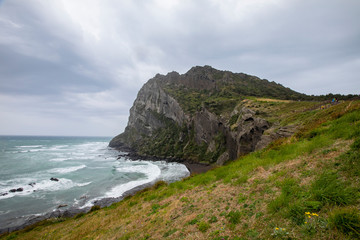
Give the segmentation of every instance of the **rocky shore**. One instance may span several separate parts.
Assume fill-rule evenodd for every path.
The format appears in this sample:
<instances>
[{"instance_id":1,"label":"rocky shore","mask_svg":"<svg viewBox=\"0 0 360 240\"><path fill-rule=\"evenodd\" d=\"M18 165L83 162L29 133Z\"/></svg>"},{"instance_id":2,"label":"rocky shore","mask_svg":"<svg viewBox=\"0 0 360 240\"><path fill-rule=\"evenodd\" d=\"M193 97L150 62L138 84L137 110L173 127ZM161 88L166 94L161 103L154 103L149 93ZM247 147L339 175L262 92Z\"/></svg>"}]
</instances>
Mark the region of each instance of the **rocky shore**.
<instances>
[{"instance_id":1,"label":"rocky shore","mask_svg":"<svg viewBox=\"0 0 360 240\"><path fill-rule=\"evenodd\" d=\"M0 230L0 234L7 233L23 229L30 226L40 222L48 219L63 218L70 218L82 213L86 213L90 211L91 207L80 208L78 207L63 205L59 205L57 208L50 212L45 213L40 215L39 214L35 215L25 216L8 220L8 221L1 223ZM164 159L156 157L146 156L142 156L137 154L129 148L118 149L120 152L118 158L125 157L134 160L162 161L171 162L176 162L184 164L187 168L191 174L203 173L211 169L213 167L211 165L193 162L187 160L181 159L169 158L171 159ZM107 207L114 203L118 202L129 196L131 196L144 189L152 186L155 182L144 184L136 187L124 193L122 196L114 198L103 198L96 200L92 202L93 206L99 206L100 208ZM56 178L52 178L51 181L56 181ZM37 183L30 183L35 185Z\"/></svg>"}]
</instances>

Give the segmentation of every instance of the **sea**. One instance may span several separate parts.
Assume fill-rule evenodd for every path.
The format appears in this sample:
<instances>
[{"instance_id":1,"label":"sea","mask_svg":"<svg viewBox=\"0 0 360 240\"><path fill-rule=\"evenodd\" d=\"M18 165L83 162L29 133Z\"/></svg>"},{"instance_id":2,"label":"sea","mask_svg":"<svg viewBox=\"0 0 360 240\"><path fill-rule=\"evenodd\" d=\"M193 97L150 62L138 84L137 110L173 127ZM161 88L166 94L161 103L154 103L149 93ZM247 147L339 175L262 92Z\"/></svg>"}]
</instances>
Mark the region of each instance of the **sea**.
<instances>
[{"instance_id":1,"label":"sea","mask_svg":"<svg viewBox=\"0 0 360 240\"><path fill-rule=\"evenodd\" d=\"M124 193L134 188L161 180L168 182L174 182L190 175L185 165L178 163L170 163L163 161L132 160L126 157L126 153L108 147L110 137L77 137L45 136L0 136L0 228L8 226L22 218L27 218L31 216L37 216L54 211L60 207L66 208L70 207L81 208L91 207L96 200L121 197Z\"/></svg>"}]
</instances>

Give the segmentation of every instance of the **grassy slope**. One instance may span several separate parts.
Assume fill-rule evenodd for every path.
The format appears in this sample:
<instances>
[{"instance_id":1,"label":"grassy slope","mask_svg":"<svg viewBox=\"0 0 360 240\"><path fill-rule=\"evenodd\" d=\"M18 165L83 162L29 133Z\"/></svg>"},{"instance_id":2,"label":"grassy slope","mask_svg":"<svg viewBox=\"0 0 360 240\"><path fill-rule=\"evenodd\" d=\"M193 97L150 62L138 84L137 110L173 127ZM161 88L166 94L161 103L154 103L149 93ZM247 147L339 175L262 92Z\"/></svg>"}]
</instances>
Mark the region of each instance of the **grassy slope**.
<instances>
[{"instance_id":1,"label":"grassy slope","mask_svg":"<svg viewBox=\"0 0 360 240\"><path fill-rule=\"evenodd\" d=\"M300 103L289 103L286 111L282 102L268 107L278 107L277 119L270 109L258 99L245 103L259 106L259 113L280 122L280 125L302 121L304 123L297 134L291 138L278 140L267 149L247 155L227 165L193 177L168 185L162 183L112 206L70 219L56 219L45 221L26 230L3 236L4 239L187 239L351 239L360 237L359 201L360 165L359 161L360 135L360 101L346 102L321 110L297 111L301 109L311 109L311 106L293 106Z\"/></svg>"}]
</instances>

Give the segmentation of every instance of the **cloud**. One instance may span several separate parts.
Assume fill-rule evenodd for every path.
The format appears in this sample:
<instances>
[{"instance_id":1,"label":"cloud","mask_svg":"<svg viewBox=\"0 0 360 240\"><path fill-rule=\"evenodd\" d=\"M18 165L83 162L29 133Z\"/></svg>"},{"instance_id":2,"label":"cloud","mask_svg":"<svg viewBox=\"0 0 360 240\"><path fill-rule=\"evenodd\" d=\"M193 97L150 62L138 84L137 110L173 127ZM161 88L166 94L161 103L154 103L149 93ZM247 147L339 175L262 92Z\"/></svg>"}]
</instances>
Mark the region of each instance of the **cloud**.
<instances>
[{"instance_id":1,"label":"cloud","mask_svg":"<svg viewBox=\"0 0 360 240\"><path fill-rule=\"evenodd\" d=\"M196 1L184 0L141 0L137 1L125 0L55 0L51 1L39 0L6 0L0 6L0 109L5 111L0 124L0 133L57 134L62 125L67 134L84 135L115 135L124 129L129 110L141 86L157 73L165 74L173 70L183 73L195 65L210 65L219 69L247 73L278 82L297 91L312 94L340 93L347 94L360 92L358 80L360 65L360 30L356 24L360 19L360 2L356 0L339 1L335 0L302 1L268 0L203 0ZM24 127L18 127L22 121ZM34 124L31 128L30 121Z\"/></svg>"}]
</instances>

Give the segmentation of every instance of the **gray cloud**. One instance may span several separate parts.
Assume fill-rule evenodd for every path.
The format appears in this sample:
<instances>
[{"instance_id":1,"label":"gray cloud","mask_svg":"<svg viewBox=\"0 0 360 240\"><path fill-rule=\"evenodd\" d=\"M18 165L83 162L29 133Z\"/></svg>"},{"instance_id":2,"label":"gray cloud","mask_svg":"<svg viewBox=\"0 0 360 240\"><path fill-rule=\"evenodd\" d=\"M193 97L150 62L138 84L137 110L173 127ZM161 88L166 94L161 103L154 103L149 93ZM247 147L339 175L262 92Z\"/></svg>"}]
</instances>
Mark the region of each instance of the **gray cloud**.
<instances>
[{"instance_id":1,"label":"gray cloud","mask_svg":"<svg viewBox=\"0 0 360 240\"><path fill-rule=\"evenodd\" d=\"M197 1L183 0L166 1L162 0L143 1L91 0L81 1L7 0L0 2L0 107L3 117L0 121L0 134L103 135L114 135L122 131L126 124L129 110L141 86L158 72L164 74L173 70L183 73L195 65L211 65L215 68L247 73L278 82L297 91L309 94L348 93L358 94L360 90L358 78L360 74L360 28L356 27L360 19L360 2L356 0L319 0L315 1L255 0L201 0Z\"/></svg>"}]
</instances>

